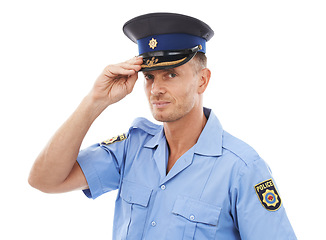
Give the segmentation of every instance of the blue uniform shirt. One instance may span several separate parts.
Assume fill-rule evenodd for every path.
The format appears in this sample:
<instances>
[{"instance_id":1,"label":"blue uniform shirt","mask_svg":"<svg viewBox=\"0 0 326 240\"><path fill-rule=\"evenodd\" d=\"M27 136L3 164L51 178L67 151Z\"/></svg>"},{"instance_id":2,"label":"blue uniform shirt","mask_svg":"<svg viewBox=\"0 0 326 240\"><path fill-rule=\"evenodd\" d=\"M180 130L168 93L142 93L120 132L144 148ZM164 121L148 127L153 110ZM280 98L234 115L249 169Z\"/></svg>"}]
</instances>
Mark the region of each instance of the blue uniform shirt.
<instances>
[{"instance_id":1,"label":"blue uniform shirt","mask_svg":"<svg viewBox=\"0 0 326 240\"><path fill-rule=\"evenodd\" d=\"M223 239L230 240L236 239L253 240L288 240L296 238L288 219L280 197L268 166L250 146L223 130L217 118L211 110L203 109L208 120L196 144L179 158L171 170L166 174L167 163L169 153L163 127L152 123L144 118L136 119L127 133L116 137L100 144L96 144L80 152L78 158L78 162L86 177L89 187L84 193L89 197L94 199L107 192L118 189L118 193L116 201L113 234L114 240L127 239L135 240L142 239L150 240L193 239L197 240L214 239L219 240Z\"/></svg>"}]
</instances>

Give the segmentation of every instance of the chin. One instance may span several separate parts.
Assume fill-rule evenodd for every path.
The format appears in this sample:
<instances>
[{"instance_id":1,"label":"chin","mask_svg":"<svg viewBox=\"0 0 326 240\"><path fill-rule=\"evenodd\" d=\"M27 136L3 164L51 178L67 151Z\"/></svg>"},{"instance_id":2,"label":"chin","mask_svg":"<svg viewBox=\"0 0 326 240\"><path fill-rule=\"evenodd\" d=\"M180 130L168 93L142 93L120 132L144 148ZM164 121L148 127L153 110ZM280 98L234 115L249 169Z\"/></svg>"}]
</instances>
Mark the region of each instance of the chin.
<instances>
[{"instance_id":1,"label":"chin","mask_svg":"<svg viewBox=\"0 0 326 240\"><path fill-rule=\"evenodd\" d=\"M165 122L167 118L166 115L166 114L158 112L152 110L151 113L152 111L152 117L153 115L154 119L160 122Z\"/></svg>"},{"instance_id":2,"label":"chin","mask_svg":"<svg viewBox=\"0 0 326 240\"><path fill-rule=\"evenodd\" d=\"M173 122L179 120L182 116L180 117L178 114L174 113L166 113L160 112L162 113L154 112L152 110L152 114L154 118L154 119L160 122Z\"/></svg>"},{"instance_id":3,"label":"chin","mask_svg":"<svg viewBox=\"0 0 326 240\"><path fill-rule=\"evenodd\" d=\"M160 122L174 122L179 120L186 116L193 108L193 106L189 107L189 104L188 107L184 106L179 106L171 108L171 107L168 108L158 109L151 107L152 117L153 115L154 119Z\"/></svg>"},{"instance_id":4,"label":"chin","mask_svg":"<svg viewBox=\"0 0 326 240\"><path fill-rule=\"evenodd\" d=\"M166 122L166 118L167 117L163 116L163 114L152 113L152 115L156 121L162 122Z\"/></svg>"}]
</instances>

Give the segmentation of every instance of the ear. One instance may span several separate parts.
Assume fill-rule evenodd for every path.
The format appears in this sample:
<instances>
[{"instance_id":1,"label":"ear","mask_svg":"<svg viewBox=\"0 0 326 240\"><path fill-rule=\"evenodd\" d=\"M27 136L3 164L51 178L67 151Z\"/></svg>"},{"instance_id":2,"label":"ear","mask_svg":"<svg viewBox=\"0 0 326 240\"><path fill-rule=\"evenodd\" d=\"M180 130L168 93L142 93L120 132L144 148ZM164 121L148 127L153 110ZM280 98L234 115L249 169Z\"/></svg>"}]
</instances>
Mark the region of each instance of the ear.
<instances>
[{"instance_id":1,"label":"ear","mask_svg":"<svg viewBox=\"0 0 326 240\"><path fill-rule=\"evenodd\" d=\"M204 70L203 68L199 74L199 79L200 77L199 81L198 92L199 94L203 94L207 87L211 76L211 72L208 68L204 68Z\"/></svg>"}]
</instances>

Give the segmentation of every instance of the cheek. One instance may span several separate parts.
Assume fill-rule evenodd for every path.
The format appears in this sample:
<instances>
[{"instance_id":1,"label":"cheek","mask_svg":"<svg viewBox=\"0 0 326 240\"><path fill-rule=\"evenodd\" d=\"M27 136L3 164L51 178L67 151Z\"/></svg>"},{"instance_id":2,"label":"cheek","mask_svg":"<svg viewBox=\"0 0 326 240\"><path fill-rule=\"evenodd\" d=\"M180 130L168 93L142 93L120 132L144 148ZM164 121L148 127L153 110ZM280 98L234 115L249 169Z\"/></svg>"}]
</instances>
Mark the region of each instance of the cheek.
<instances>
[{"instance_id":1,"label":"cheek","mask_svg":"<svg viewBox=\"0 0 326 240\"><path fill-rule=\"evenodd\" d=\"M183 87L183 94L185 98L193 98L196 94L197 92L196 85L193 81L192 84L184 84Z\"/></svg>"},{"instance_id":2,"label":"cheek","mask_svg":"<svg viewBox=\"0 0 326 240\"><path fill-rule=\"evenodd\" d=\"M151 85L147 82L149 81L144 81L144 90L147 97L149 97L151 92Z\"/></svg>"},{"instance_id":3,"label":"cheek","mask_svg":"<svg viewBox=\"0 0 326 240\"><path fill-rule=\"evenodd\" d=\"M183 97L182 101L183 99L184 104L191 106L193 106L198 100L198 96L197 91L195 87L196 86L190 86L184 93Z\"/></svg>"}]
</instances>

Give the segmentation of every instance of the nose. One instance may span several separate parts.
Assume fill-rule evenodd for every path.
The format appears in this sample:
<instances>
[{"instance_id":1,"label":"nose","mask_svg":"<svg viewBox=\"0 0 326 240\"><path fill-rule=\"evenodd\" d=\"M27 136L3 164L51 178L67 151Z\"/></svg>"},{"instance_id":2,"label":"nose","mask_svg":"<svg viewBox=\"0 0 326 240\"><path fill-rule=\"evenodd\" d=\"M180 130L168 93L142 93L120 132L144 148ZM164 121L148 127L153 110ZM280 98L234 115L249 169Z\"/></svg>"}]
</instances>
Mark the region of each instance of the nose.
<instances>
[{"instance_id":1,"label":"nose","mask_svg":"<svg viewBox=\"0 0 326 240\"><path fill-rule=\"evenodd\" d=\"M160 95L165 93L166 92L165 88L163 84L163 81L161 79L157 79L157 77L152 83L151 90L151 94L154 95Z\"/></svg>"}]
</instances>

